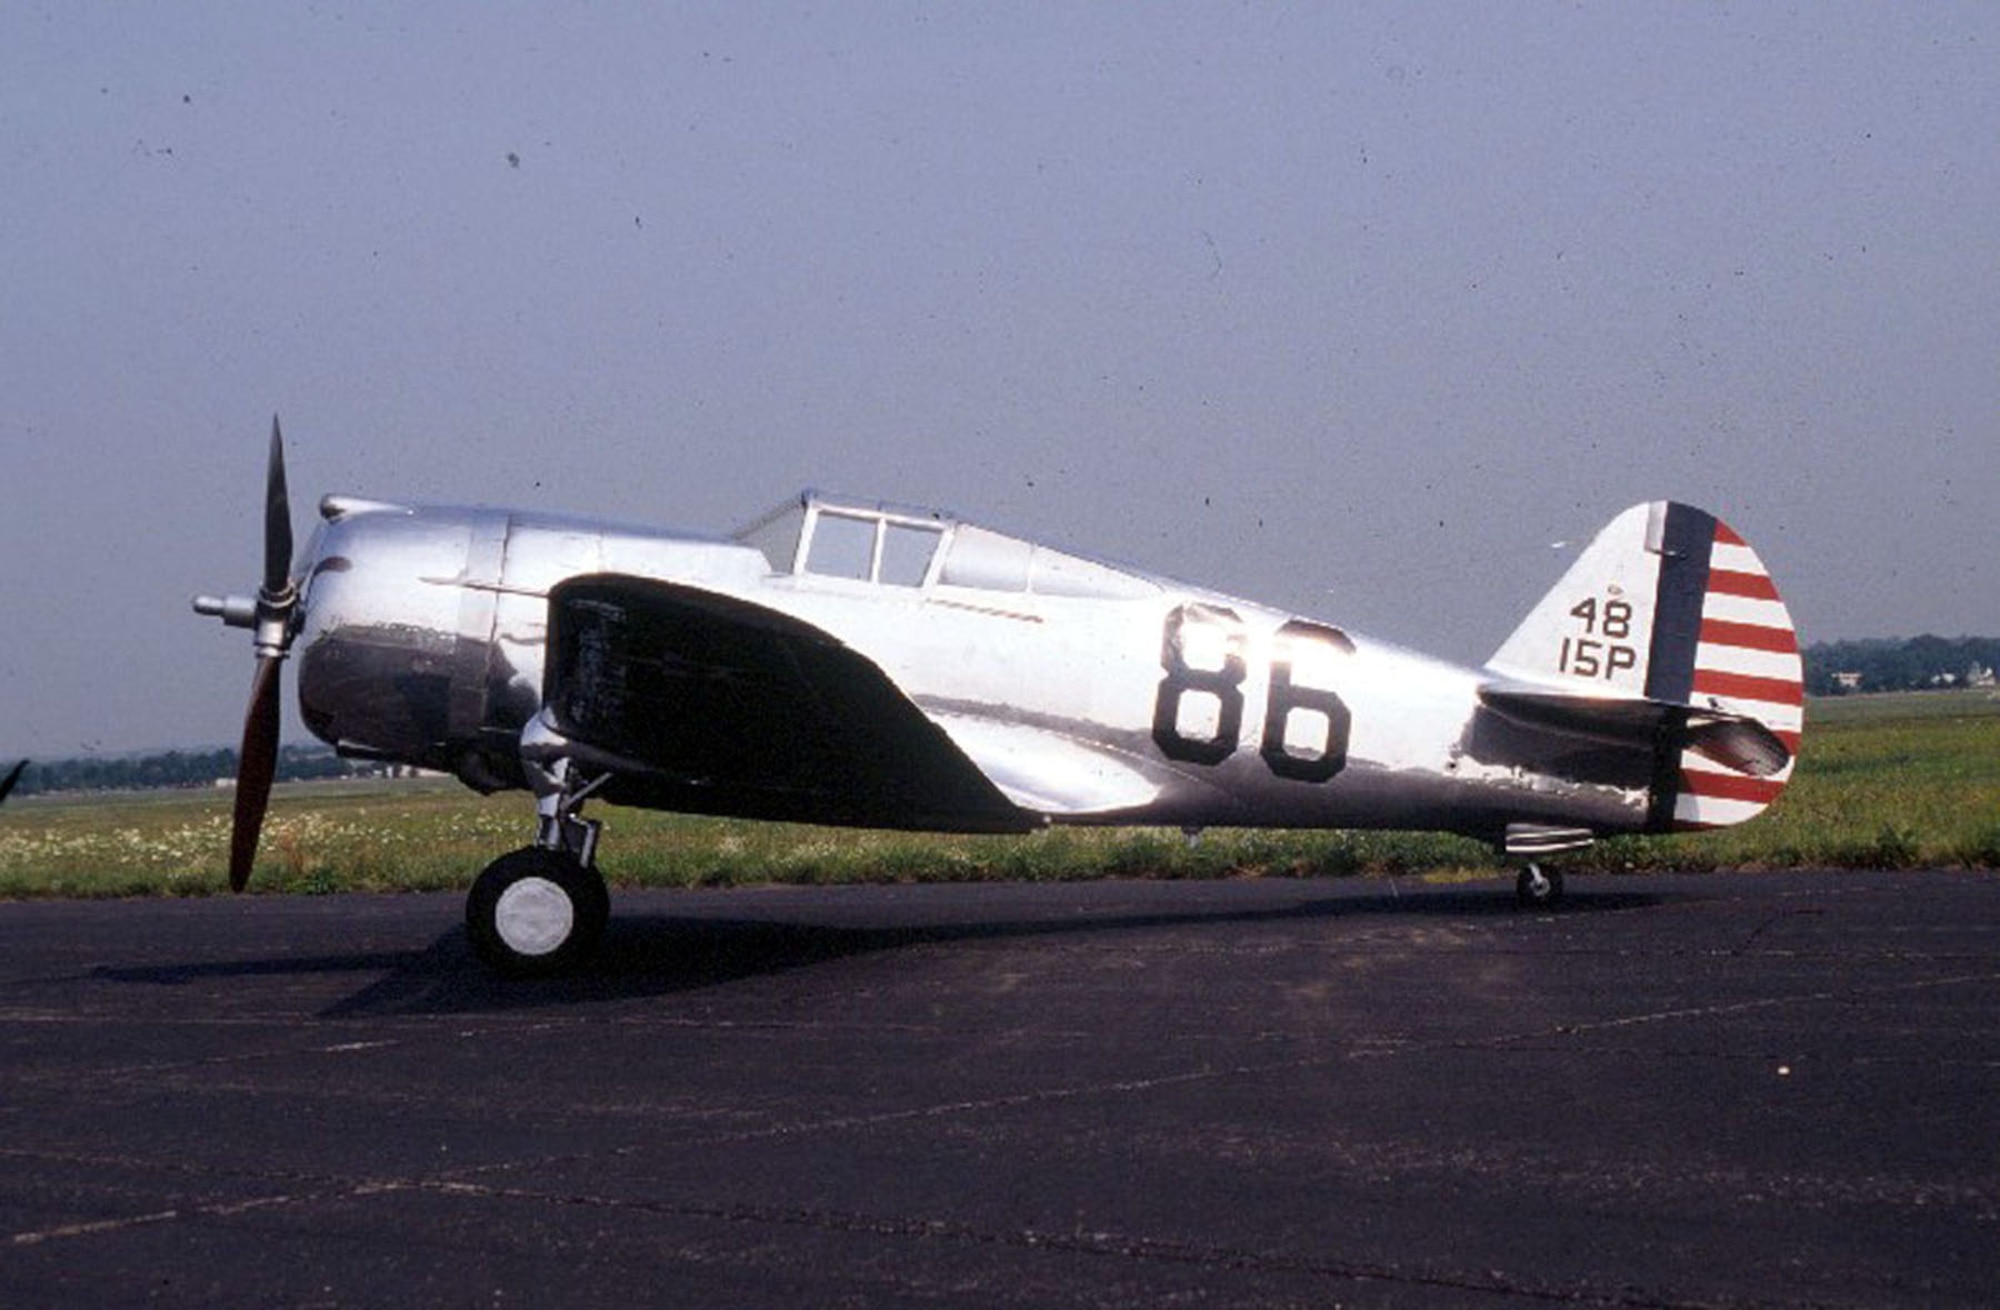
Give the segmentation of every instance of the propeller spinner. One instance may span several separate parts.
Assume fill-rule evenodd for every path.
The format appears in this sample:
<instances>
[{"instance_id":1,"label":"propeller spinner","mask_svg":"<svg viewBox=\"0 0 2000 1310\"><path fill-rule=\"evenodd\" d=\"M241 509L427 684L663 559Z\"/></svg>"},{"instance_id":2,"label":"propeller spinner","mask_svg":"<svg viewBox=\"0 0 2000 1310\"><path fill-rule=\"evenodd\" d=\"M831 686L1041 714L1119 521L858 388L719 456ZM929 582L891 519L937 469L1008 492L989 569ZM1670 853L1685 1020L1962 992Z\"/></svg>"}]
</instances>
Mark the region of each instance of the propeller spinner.
<instances>
[{"instance_id":1,"label":"propeller spinner","mask_svg":"<svg viewBox=\"0 0 2000 1310\"><path fill-rule=\"evenodd\" d=\"M243 891L251 870L275 772L281 724L279 667L289 650L299 595L291 574L293 539L278 417L274 415L270 442L265 503L263 580L256 596L195 596L192 606L197 613L221 619L227 626L252 628L256 665L241 743L232 828L229 877L232 890Z\"/></svg>"}]
</instances>

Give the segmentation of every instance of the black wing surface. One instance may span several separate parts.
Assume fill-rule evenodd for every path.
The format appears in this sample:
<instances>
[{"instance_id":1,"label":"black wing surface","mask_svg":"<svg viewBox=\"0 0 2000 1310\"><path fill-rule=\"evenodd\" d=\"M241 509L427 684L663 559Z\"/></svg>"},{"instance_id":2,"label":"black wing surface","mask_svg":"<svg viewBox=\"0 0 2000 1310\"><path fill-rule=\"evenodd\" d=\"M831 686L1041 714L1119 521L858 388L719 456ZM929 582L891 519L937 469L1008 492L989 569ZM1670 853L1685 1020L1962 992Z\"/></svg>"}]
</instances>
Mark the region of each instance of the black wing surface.
<instances>
[{"instance_id":1,"label":"black wing surface","mask_svg":"<svg viewBox=\"0 0 2000 1310\"><path fill-rule=\"evenodd\" d=\"M612 802L666 810L871 827L964 831L1023 831L1038 825L1034 816L1012 804L873 662L820 628L763 606L687 586L608 573L570 579L552 590L544 707L552 726L570 741L581 766L613 774L602 794Z\"/></svg>"}]
</instances>

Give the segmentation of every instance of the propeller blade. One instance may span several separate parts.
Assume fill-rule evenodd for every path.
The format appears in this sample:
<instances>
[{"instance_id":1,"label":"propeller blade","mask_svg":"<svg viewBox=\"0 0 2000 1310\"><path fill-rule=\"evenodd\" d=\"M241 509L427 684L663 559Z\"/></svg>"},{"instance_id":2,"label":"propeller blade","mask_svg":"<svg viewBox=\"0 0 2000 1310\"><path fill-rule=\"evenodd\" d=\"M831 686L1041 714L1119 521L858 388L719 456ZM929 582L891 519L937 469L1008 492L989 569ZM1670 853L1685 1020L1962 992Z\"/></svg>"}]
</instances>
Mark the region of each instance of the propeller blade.
<instances>
[{"instance_id":1,"label":"propeller blade","mask_svg":"<svg viewBox=\"0 0 2000 1310\"><path fill-rule=\"evenodd\" d=\"M4 780L0 780L0 801L4 801L14 788L30 761L23 759L9 771Z\"/></svg>"},{"instance_id":2,"label":"propeller blade","mask_svg":"<svg viewBox=\"0 0 2000 1310\"><path fill-rule=\"evenodd\" d=\"M254 861L276 767L280 730L281 657L259 657L240 749L231 838L229 874L231 890L241 892L246 886Z\"/></svg>"},{"instance_id":3,"label":"propeller blade","mask_svg":"<svg viewBox=\"0 0 2000 1310\"><path fill-rule=\"evenodd\" d=\"M268 461L265 515L264 598L275 604L289 592L293 541L281 435L278 418L274 413Z\"/></svg>"}]
</instances>

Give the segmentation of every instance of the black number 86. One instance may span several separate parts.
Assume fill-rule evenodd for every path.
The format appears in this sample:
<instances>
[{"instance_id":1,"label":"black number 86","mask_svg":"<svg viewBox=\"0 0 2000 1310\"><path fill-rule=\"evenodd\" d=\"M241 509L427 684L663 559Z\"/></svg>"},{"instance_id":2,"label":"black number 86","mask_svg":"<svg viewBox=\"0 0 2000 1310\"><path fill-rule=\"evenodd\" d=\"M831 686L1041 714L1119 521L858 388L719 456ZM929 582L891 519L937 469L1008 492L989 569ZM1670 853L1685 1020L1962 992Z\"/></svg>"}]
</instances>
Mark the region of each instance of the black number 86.
<instances>
[{"instance_id":1,"label":"black number 86","mask_svg":"<svg viewBox=\"0 0 2000 1310\"><path fill-rule=\"evenodd\" d=\"M1218 765L1236 751L1244 712L1243 682L1247 674L1242 621L1232 609L1202 605L1183 605L1168 613L1163 633L1161 663L1164 672L1155 698L1152 737L1167 758L1204 765ZM1325 782L1345 768L1352 713L1332 688L1297 685L1292 672L1300 654L1314 646L1350 654L1353 643L1337 629L1293 619L1276 630L1270 676L1270 687L1259 755L1274 775L1302 781ZM1182 732L1180 718L1183 699L1190 693L1213 695L1217 704L1213 730L1203 737ZM1188 663L1187 630L1190 621L1219 628L1219 667L1197 667ZM1315 712L1324 720L1324 734L1316 749L1297 754L1288 742L1293 714Z\"/></svg>"}]
</instances>

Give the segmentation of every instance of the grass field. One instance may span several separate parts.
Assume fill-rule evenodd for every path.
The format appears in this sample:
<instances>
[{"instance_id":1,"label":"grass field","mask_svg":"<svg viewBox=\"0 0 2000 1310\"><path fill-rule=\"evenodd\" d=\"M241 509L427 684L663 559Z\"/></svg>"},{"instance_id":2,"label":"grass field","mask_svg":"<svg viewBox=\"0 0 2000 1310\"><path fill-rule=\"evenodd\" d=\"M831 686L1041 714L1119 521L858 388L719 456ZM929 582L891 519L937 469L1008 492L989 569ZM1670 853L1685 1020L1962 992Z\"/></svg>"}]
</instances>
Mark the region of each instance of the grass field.
<instances>
[{"instance_id":1,"label":"grass field","mask_svg":"<svg viewBox=\"0 0 2000 1310\"><path fill-rule=\"evenodd\" d=\"M1211 831L1192 847L1176 831L1055 829L1023 837L949 837L690 818L601 806L591 812L606 821L605 872L614 885L704 886L783 882L1041 880L1110 877L1232 877L1297 874L1414 874L1458 878L1497 873L1503 862L1491 849L1465 839L1425 834ZM2000 696L1974 691L1813 701L1797 776L1773 810L1744 827L1700 835L1614 839L1562 860L1565 869L1603 871L1813 867L2000 867ZM252 886L269 892L463 888L489 859L526 841L532 814L521 794L481 798L450 781L296 784L277 789ZM218 791L14 798L0 812L0 897L212 894L224 890L230 796Z\"/></svg>"}]
</instances>

